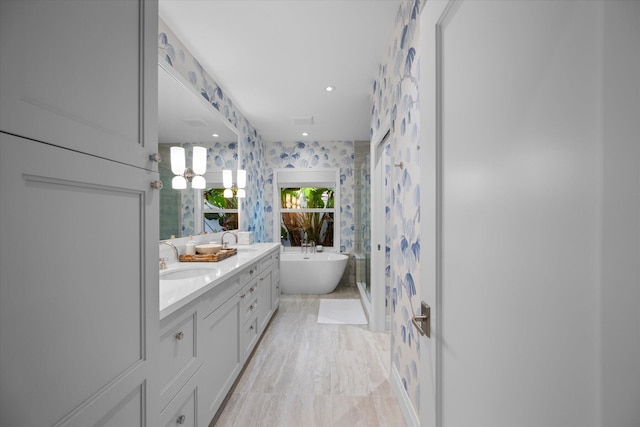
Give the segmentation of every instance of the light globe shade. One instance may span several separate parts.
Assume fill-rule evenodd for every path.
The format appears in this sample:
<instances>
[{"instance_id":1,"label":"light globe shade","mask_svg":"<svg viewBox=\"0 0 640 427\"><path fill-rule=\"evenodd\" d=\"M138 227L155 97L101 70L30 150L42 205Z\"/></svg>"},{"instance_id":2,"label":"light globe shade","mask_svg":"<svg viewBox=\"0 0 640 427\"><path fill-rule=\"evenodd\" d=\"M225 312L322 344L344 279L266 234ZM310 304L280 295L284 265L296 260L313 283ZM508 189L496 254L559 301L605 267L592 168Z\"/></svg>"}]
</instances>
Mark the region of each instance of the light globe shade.
<instances>
[{"instance_id":1,"label":"light globe shade","mask_svg":"<svg viewBox=\"0 0 640 427\"><path fill-rule=\"evenodd\" d=\"M223 193L223 197L226 198L232 198L233 196L233 192L230 188L226 188Z\"/></svg>"},{"instance_id":2,"label":"light globe shade","mask_svg":"<svg viewBox=\"0 0 640 427\"><path fill-rule=\"evenodd\" d=\"M204 177L199 175L197 175L193 177L192 182L192 188L197 189L204 189L206 186L206 182Z\"/></svg>"},{"instance_id":3,"label":"light globe shade","mask_svg":"<svg viewBox=\"0 0 640 427\"><path fill-rule=\"evenodd\" d=\"M242 189L246 187L246 179L247 177L246 170L239 169L237 172L237 188Z\"/></svg>"},{"instance_id":4,"label":"light globe shade","mask_svg":"<svg viewBox=\"0 0 640 427\"><path fill-rule=\"evenodd\" d=\"M170 147L171 168L173 175L182 175L184 172L186 167L185 154L185 149L182 147Z\"/></svg>"},{"instance_id":5,"label":"light globe shade","mask_svg":"<svg viewBox=\"0 0 640 427\"><path fill-rule=\"evenodd\" d=\"M174 176L172 180L172 188L175 189L186 189L187 185L187 183L186 179L182 176Z\"/></svg>"},{"instance_id":6,"label":"light globe shade","mask_svg":"<svg viewBox=\"0 0 640 427\"><path fill-rule=\"evenodd\" d=\"M230 170L225 169L224 171L223 169L223 186L229 190L232 186L232 171ZM227 197L226 195L223 197Z\"/></svg>"},{"instance_id":7,"label":"light globe shade","mask_svg":"<svg viewBox=\"0 0 640 427\"><path fill-rule=\"evenodd\" d=\"M193 169L194 173L198 175L202 175L206 173L207 155L207 148L200 146L193 146Z\"/></svg>"},{"instance_id":8,"label":"light globe shade","mask_svg":"<svg viewBox=\"0 0 640 427\"><path fill-rule=\"evenodd\" d=\"M240 198L245 198L246 196L246 194L245 189L241 188L240 187L237 191L237 197Z\"/></svg>"}]
</instances>

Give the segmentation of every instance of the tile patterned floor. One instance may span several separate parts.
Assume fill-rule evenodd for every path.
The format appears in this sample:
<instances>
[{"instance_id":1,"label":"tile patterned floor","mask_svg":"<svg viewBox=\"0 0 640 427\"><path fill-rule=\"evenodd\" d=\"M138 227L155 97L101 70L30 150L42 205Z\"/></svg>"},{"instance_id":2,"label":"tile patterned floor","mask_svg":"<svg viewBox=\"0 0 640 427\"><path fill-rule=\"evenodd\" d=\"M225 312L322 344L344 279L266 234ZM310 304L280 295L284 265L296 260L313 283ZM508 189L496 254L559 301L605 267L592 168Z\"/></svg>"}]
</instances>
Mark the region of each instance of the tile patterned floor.
<instances>
[{"instance_id":1,"label":"tile patterned floor","mask_svg":"<svg viewBox=\"0 0 640 427\"><path fill-rule=\"evenodd\" d=\"M304 296L282 295L280 307L214 426L265 427L339 427L374 426L405 427L401 411L389 384L390 351L388 334L370 332L367 325L337 325L316 323L320 298L359 298L356 288L351 286L340 286L333 294L318 296Z\"/></svg>"}]
</instances>

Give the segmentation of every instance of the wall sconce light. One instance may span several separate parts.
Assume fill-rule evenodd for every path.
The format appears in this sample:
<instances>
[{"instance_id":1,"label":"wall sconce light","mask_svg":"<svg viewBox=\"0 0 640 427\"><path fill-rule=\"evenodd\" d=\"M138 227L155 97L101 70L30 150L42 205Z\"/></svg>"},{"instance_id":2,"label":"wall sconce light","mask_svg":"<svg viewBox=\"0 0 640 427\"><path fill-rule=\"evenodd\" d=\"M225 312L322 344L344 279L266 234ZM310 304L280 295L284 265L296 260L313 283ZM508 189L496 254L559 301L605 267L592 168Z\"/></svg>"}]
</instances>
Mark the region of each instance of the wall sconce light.
<instances>
[{"instance_id":1,"label":"wall sconce light","mask_svg":"<svg viewBox=\"0 0 640 427\"><path fill-rule=\"evenodd\" d=\"M228 170L224 169L223 172L223 185L225 189L222 195L226 198L231 198L235 196L239 198L243 198L246 197L246 193L245 189L246 185L246 170L241 169L237 170L237 187L233 187L232 178L232 170Z\"/></svg>"},{"instance_id":2,"label":"wall sconce light","mask_svg":"<svg viewBox=\"0 0 640 427\"><path fill-rule=\"evenodd\" d=\"M185 150L183 147L171 147L170 152L172 173L175 175L172 181L172 189L187 189L187 181L191 183L192 188L197 189L204 189L206 186L206 179L202 176L206 173L207 153L207 148L200 146L193 146L193 169L186 167Z\"/></svg>"}]
</instances>

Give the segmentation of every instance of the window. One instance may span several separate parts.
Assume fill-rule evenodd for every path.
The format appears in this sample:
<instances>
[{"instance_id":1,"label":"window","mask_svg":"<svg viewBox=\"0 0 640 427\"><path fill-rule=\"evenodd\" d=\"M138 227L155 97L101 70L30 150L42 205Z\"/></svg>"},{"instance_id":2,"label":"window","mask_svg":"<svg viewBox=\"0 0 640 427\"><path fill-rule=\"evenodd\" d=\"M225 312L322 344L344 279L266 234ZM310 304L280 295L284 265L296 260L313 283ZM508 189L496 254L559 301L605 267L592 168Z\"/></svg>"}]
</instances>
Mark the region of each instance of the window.
<instances>
[{"instance_id":1,"label":"window","mask_svg":"<svg viewBox=\"0 0 640 427\"><path fill-rule=\"evenodd\" d=\"M304 187L300 188L280 188L281 242L287 246L300 246L304 238L308 242L312 241L319 245L330 247L334 246L334 188Z\"/></svg>"},{"instance_id":2,"label":"window","mask_svg":"<svg viewBox=\"0 0 640 427\"><path fill-rule=\"evenodd\" d=\"M212 233L236 229L238 229L238 199L235 197L227 199L223 197L224 188L208 188L203 191L203 232Z\"/></svg>"},{"instance_id":3,"label":"window","mask_svg":"<svg viewBox=\"0 0 640 427\"><path fill-rule=\"evenodd\" d=\"M290 169L274 170L274 230L278 230L282 244L286 246L299 247L304 240L330 248L338 249L340 245L339 194L339 169L308 170Z\"/></svg>"}]
</instances>

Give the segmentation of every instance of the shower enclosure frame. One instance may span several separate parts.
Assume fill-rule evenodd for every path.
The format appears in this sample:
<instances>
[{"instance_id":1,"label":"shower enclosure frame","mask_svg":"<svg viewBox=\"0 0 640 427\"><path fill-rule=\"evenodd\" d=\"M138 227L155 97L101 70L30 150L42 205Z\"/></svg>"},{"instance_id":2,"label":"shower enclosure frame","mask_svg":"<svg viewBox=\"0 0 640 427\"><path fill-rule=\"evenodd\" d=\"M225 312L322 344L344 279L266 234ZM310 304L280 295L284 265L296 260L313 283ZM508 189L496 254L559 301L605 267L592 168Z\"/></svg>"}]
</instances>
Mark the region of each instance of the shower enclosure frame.
<instances>
[{"instance_id":1,"label":"shower enclosure frame","mask_svg":"<svg viewBox=\"0 0 640 427\"><path fill-rule=\"evenodd\" d=\"M370 161L371 165L371 274L369 318L370 330L378 332L387 331L390 327L387 311L386 292L386 237L387 231L385 209L385 195L387 190L385 186L385 166L384 145L391 136L391 121L388 114L377 131L375 131L371 141Z\"/></svg>"}]
</instances>

